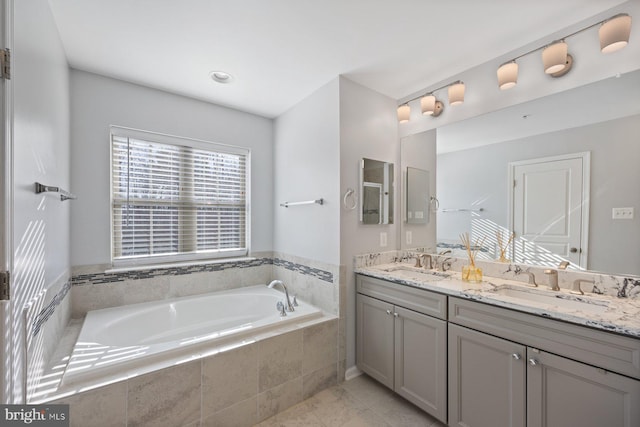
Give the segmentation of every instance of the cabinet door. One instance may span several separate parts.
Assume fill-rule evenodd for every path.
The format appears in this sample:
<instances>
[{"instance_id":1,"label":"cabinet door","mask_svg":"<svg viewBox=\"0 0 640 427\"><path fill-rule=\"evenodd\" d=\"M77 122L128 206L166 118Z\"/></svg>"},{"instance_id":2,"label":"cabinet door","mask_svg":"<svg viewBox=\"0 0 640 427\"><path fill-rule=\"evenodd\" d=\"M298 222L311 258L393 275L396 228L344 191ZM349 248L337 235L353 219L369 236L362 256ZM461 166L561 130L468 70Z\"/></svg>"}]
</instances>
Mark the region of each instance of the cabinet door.
<instances>
[{"instance_id":1,"label":"cabinet door","mask_svg":"<svg viewBox=\"0 0 640 427\"><path fill-rule=\"evenodd\" d=\"M527 369L528 381L527 387L528 427L562 427L569 426L592 427L640 427L640 381L626 377L555 355L529 348L527 357L528 363Z\"/></svg>"},{"instance_id":2,"label":"cabinet door","mask_svg":"<svg viewBox=\"0 0 640 427\"><path fill-rule=\"evenodd\" d=\"M393 305L357 293L357 366L361 370L388 387L393 389L394 326Z\"/></svg>"},{"instance_id":3,"label":"cabinet door","mask_svg":"<svg viewBox=\"0 0 640 427\"><path fill-rule=\"evenodd\" d=\"M525 418L526 366L525 362L526 348L521 345L449 323L448 329L449 379L449 425L464 427L525 427Z\"/></svg>"},{"instance_id":4,"label":"cabinet door","mask_svg":"<svg viewBox=\"0 0 640 427\"><path fill-rule=\"evenodd\" d=\"M442 421L446 423L446 394L447 390L446 379L446 322L438 319L396 306L394 311L395 323L395 382L394 389L397 393L427 412Z\"/></svg>"}]
</instances>

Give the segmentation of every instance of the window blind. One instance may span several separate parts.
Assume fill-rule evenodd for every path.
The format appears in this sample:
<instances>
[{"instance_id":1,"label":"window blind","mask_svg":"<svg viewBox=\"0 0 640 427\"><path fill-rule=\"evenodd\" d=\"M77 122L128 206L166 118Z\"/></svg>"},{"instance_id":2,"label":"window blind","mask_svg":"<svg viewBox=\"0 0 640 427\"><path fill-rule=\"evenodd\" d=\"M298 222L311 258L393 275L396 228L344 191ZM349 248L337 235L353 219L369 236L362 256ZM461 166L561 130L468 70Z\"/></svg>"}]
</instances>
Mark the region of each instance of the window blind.
<instances>
[{"instance_id":1,"label":"window blind","mask_svg":"<svg viewBox=\"0 0 640 427\"><path fill-rule=\"evenodd\" d=\"M247 153L216 151L216 145L209 149L180 144L174 144L120 135L112 133L112 255L113 261L169 257L169 260L246 255L247 209L246 191L247 171Z\"/></svg>"}]
</instances>

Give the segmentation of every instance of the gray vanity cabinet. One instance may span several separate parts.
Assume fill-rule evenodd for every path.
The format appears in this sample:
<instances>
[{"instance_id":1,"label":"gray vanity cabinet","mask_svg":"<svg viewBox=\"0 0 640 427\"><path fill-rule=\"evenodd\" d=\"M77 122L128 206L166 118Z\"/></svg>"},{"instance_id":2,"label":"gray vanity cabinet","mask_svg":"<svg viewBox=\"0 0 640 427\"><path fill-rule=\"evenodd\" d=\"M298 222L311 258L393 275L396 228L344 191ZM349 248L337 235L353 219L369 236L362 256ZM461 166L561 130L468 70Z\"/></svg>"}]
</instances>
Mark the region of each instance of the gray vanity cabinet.
<instances>
[{"instance_id":1,"label":"gray vanity cabinet","mask_svg":"<svg viewBox=\"0 0 640 427\"><path fill-rule=\"evenodd\" d=\"M449 425L464 427L524 427L526 423L526 347L509 341L455 325L449 324L448 350L449 354Z\"/></svg>"},{"instance_id":2,"label":"gray vanity cabinet","mask_svg":"<svg viewBox=\"0 0 640 427\"><path fill-rule=\"evenodd\" d=\"M527 427L575 426L586 427L640 427L640 381L577 362L549 353L529 348L527 358Z\"/></svg>"},{"instance_id":3,"label":"gray vanity cabinet","mask_svg":"<svg viewBox=\"0 0 640 427\"><path fill-rule=\"evenodd\" d=\"M371 278L358 276L357 284L358 292L356 297L357 311L357 367L441 421L446 422L446 392L447 388L446 367L446 321L399 305L403 300L408 305L429 312L433 310L444 315L442 310L446 309L446 297Z\"/></svg>"}]
</instances>

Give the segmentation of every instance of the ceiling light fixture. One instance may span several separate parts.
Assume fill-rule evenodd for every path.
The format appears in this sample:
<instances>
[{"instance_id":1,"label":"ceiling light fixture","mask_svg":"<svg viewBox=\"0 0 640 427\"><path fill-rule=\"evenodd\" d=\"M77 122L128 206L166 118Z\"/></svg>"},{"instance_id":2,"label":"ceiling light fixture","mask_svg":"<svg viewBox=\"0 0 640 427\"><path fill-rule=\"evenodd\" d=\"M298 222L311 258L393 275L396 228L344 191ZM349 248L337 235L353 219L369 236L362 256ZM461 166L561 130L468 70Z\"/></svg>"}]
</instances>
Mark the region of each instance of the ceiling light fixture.
<instances>
[{"instance_id":1,"label":"ceiling light fixture","mask_svg":"<svg viewBox=\"0 0 640 427\"><path fill-rule=\"evenodd\" d=\"M222 71L211 71L209 74L212 80L216 82L226 84L231 83L234 79L232 75L226 72Z\"/></svg>"},{"instance_id":2,"label":"ceiling light fixture","mask_svg":"<svg viewBox=\"0 0 640 427\"><path fill-rule=\"evenodd\" d=\"M631 16L625 13L621 13L578 30L548 45L536 48L520 55L501 65L497 71L499 89L507 89L515 86L517 82L518 66L516 60L533 53L542 50L543 66L545 73L553 77L561 77L570 71L573 63L573 57L568 52L568 46L565 40L570 37L600 25L599 34L600 46L602 53L607 53L617 51L628 44L631 28Z\"/></svg>"},{"instance_id":3,"label":"ceiling light fixture","mask_svg":"<svg viewBox=\"0 0 640 427\"><path fill-rule=\"evenodd\" d=\"M460 80L446 85L442 86L431 91L426 94L411 99L399 106L397 111L398 115L398 119L400 123L405 123L409 121L410 111L409 103L414 101L420 98L421 111L423 115L428 115L434 117L438 117L444 109L444 104L435 97L434 93L448 87L449 105L458 105L464 102L465 85Z\"/></svg>"}]
</instances>

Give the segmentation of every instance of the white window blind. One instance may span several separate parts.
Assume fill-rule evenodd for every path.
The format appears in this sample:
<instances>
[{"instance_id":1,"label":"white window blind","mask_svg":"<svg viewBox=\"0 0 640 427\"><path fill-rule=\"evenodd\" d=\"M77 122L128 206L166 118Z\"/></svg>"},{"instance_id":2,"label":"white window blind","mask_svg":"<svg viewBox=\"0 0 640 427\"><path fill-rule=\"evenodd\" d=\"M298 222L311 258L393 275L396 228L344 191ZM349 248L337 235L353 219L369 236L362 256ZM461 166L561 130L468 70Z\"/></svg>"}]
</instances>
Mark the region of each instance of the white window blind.
<instances>
[{"instance_id":1,"label":"white window blind","mask_svg":"<svg viewBox=\"0 0 640 427\"><path fill-rule=\"evenodd\" d=\"M137 131L127 131L112 127L112 258L116 265L119 261L156 262L245 255L247 251L247 165L248 151L220 145Z\"/></svg>"}]
</instances>

